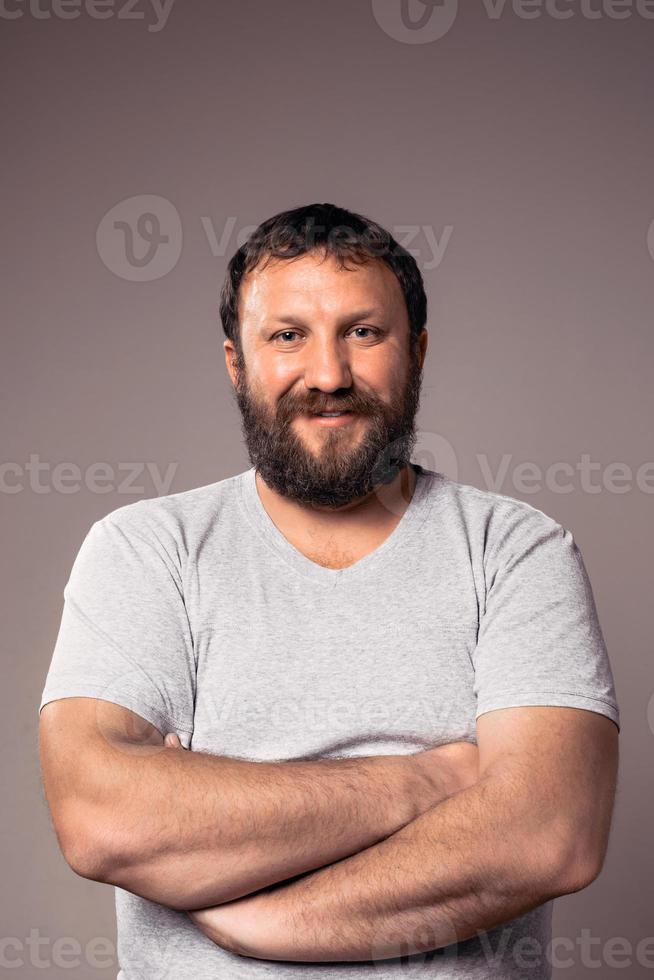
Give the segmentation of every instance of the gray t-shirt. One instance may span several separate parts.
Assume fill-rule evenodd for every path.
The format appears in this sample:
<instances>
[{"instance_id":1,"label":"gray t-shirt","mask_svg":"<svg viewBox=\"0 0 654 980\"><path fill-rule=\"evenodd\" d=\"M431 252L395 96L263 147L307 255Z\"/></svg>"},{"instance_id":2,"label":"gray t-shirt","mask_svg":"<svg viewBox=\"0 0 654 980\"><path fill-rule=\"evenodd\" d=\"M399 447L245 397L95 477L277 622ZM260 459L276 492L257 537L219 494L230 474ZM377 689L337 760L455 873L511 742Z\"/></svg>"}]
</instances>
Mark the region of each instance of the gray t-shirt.
<instances>
[{"instance_id":1,"label":"gray t-shirt","mask_svg":"<svg viewBox=\"0 0 654 980\"><path fill-rule=\"evenodd\" d=\"M61 624L40 707L54 699L83 696L110 700L133 710L165 732L176 731L185 747L214 754L264 761L409 753L455 740L476 741L476 717L493 709L524 705L570 706L604 714L620 726L612 673L584 563L570 531L528 503L463 484L414 464L419 475L411 502L389 537L375 550L346 569L329 569L308 559L285 538L265 511L256 487L254 468L208 486L123 506L92 525L78 553L67 584ZM383 980L405 975L449 978L550 978L551 901L501 926L441 950L401 959L340 963L281 962L242 957L217 947L183 914L116 887L119 980L225 980L374 977Z\"/></svg>"}]
</instances>

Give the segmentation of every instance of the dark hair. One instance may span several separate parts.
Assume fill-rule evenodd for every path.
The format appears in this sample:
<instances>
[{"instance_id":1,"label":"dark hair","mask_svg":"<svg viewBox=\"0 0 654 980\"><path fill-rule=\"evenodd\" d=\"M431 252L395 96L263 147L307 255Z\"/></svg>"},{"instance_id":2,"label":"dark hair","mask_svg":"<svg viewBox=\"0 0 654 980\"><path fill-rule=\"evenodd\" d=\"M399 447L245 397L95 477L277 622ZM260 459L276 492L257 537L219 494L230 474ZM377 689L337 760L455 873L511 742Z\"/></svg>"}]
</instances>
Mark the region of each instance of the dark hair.
<instances>
[{"instance_id":1,"label":"dark hair","mask_svg":"<svg viewBox=\"0 0 654 980\"><path fill-rule=\"evenodd\" d=\"M241 354L240 332L238 318L238 294L242 278L267 257L263 267L273 258L287 259L312 252L323 251L339 260L343 268L348 258L358 263L380 258L392 269L401 285L407 309L410 329L410 344L413 349L427 318L427 302L422 277L414 257L394 240L388 231L366 217L328 203L316 203L280 213L264 221L230 259L220 298L220 315L224 332Z\"/></svg>"}]
</instances>

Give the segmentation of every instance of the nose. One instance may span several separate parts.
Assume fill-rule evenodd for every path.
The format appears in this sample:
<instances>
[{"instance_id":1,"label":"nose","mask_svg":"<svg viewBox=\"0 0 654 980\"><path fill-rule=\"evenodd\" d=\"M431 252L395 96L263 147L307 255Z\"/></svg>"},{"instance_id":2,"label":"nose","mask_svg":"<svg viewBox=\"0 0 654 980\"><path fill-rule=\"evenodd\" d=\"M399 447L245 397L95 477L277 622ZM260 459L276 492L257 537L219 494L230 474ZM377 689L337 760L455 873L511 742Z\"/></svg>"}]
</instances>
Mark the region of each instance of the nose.
<instances>
[{"instance_id":1,"label":"nose","mask_svg":"<svg viewBox=\"0 0 654 980\"><path fill-rule=\"evenodd\" d=\"M305 387L330 392L340 389L349 389L352 384L352 379L346 342L338 338L314 338L307 348L304 375Z\"/></svg>"}]
</instances>

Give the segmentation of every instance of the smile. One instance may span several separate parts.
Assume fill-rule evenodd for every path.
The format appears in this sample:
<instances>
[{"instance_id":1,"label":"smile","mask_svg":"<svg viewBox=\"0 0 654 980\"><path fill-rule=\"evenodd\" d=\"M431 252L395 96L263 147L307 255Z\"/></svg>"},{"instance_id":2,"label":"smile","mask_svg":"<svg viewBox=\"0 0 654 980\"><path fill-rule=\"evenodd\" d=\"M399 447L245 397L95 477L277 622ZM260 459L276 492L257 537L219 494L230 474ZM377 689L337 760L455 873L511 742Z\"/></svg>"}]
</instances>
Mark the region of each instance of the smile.
<instances>
[{"instance_id":1,"label":"smile","mask_svg":"<svg viewBox=\"0 0 654 980\"><path fill-rule=\"evenodd\" d=\"M346 411L347 412L330 413L310 414L311 421L315 424L334 427L348 424L358 416L354 412Z\"/></svg>"}]
</instances>

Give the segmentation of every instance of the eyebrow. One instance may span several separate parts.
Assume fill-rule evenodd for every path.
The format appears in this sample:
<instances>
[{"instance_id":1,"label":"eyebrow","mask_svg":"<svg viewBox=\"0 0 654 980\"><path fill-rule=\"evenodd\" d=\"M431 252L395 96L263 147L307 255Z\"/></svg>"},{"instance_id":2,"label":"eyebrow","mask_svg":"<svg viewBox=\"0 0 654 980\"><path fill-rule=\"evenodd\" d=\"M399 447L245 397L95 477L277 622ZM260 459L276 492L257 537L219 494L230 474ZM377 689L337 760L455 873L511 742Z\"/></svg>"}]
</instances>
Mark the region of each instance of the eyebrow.
<instances>
[{"instance_id":1,"label":"eyebrow","mask_svg":"<svg viewBox=\"0 0 654 980\"><path fill-rule=\"evenodd\" d=\"M339 326L343 326L354 322L371 317L383 317L382 311L378 308L373 308L357 311L342 318L339 322ZM266 321L266 327L273 323L285 323L293 326L304 327L308 325L302 318L290 315L273 317Z\"/></svg>"}]
</instances>

